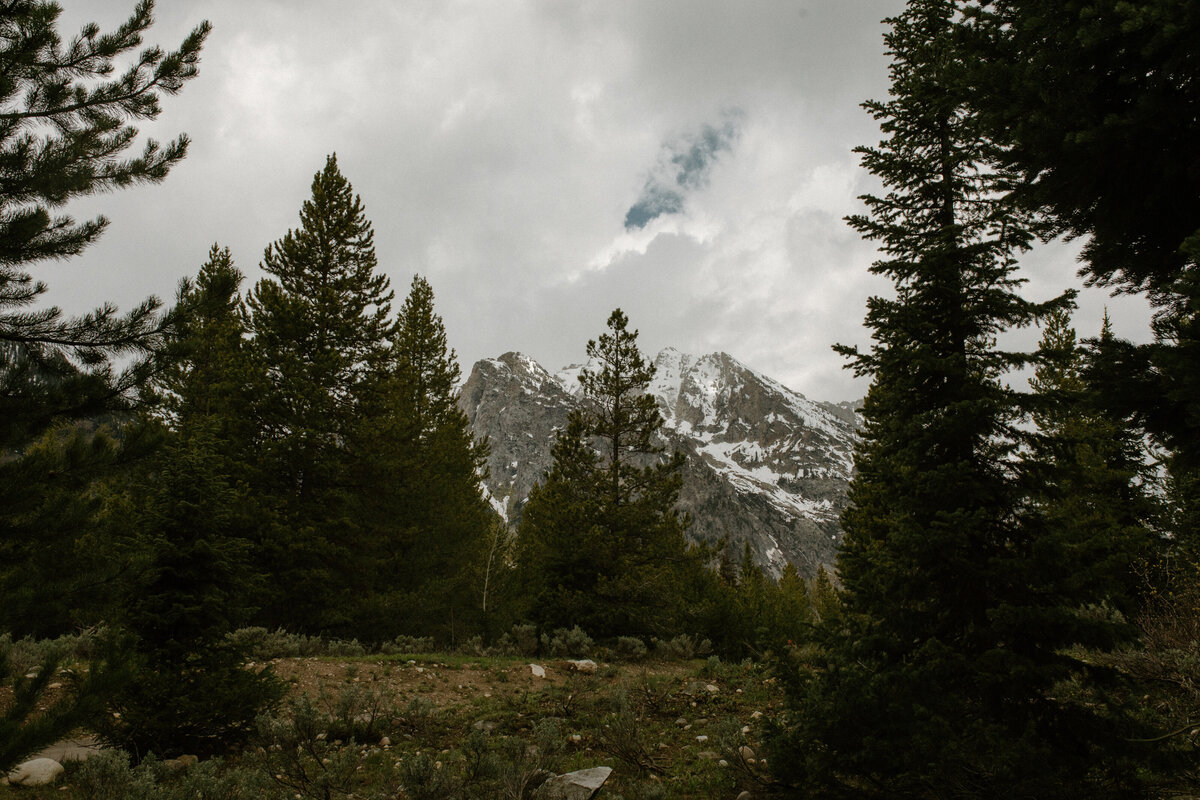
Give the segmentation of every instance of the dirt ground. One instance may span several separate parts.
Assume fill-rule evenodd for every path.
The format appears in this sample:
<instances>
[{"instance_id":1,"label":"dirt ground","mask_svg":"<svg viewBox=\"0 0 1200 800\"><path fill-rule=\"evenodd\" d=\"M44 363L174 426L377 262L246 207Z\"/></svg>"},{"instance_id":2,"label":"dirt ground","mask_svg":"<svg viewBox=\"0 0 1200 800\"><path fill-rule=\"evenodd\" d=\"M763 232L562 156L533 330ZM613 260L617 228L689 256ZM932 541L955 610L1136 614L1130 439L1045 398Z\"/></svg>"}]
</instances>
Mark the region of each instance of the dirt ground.
<instances>
[{"instance_id":1,"label":"dirt ground","mask_svg":"<svg viewBox=\"0 0 1200 800\"><path fill-rule=\"evenodd\" d=\"M419 696L437 708L446 708L469 704L477 698L489 698L506 693L535 692L553 686L563 686L581 673L567 660L558 660L522 662L490 659L455 663L444 661L364 660L351 662L314 658L275 659L270 663L277 676L290 684L291 692L313 696L349 683L364 683L398 697ZM658 676L682 674L690 670L685 664L656 664L646 669ZM537 676L531 665L541 666L545 677ZM597 664L597 672L603 678L606 666Z\"/></svg>"}]
</instances>

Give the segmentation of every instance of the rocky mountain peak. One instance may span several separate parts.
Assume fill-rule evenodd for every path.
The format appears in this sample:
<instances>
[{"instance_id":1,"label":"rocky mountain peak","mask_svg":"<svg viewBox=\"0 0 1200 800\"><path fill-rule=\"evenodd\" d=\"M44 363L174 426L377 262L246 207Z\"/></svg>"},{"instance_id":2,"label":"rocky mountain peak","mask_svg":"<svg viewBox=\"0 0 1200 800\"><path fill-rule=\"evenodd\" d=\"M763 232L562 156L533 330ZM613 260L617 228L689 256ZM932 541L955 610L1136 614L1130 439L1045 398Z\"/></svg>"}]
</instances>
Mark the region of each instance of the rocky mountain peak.
<instances>
[{"instance_id":1,"label":"rocky mountain peak","mask_svg":"<svg viewBox=\"0 0 1200 800\"><path fill-rule=\"evenodd\" d=\"M688 454L680 505L692 516L691 538L712 543L724 541L737 557L744 543L749 543L757 561L776 575L789 560L805 574L813 575L819 563L831 564L840 534L837 523L851 472L855 430L853 411L812 400L753 370L725 352L694 356L667 347L655 357L656 376L647 391L656 398L664 417L663 435L669 448ZM508 353L478 362L463 387L460 402L477 436L488 436L492 447L488 488L506 517L515 520L528 493L551 466L550 451L554 435L580 400L579 372L588 364L575 364L552 374L524 354Z\"/></svg>"}]
</instances>

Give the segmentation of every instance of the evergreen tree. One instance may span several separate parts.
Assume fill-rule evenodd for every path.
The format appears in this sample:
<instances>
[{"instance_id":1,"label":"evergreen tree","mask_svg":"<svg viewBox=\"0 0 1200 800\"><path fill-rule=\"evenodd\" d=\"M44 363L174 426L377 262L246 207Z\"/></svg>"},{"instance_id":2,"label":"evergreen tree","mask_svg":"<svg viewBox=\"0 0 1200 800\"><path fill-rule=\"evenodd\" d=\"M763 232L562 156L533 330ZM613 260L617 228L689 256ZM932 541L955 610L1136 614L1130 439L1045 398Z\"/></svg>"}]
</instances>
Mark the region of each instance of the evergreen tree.
<instances>
[{"instance_id":1,"label":"evergreen tree","mask_svg":"<svg viewBox=\"0 0 1200 800\"><path fill-rule=\"evenodd\" d=\"M967 98L986 133L998 144L997 156L1022 176L1009 190L1011 200L1044 216L1050 232L1084 239L1081 274L1091 282L1125 292L1145 292L1157 310L1152 344L1109 342L1102 395L1112 417L1134 419L1170 453L1167 463L1173 485L1183 489L1174 495L1173 537L1192 549L1200 537L1200 392L1200 280L1200 130L1195 123L1200 101L1200 68L1194 43L1200 35L1200 13L1190 0L1143 0L1115 3L1104 0L984 0L970 4L958 39L963 67L960 78L973 89Z\"/></svg>"},{"instance_id":2,"label":"evergreen tree","mask_svg":"<svg viewBox=\"0 0 1200 800\"><path fill-rule=\"evenodd\" d=\"M1049 578L1080 603L1105 602L1128 617L1136 615L1141 578L1136 571L1152 554L1153 536L1149 527L1159 514L1146 488L1152 483L1140 434L1109 416L1086 378L1089 351L1078 346L1067 310L1059 310L1047 319L1039 349L1041 359L1030 381L1033 420L1038 428L1024 456L1024 473L1034 510L1025 523L1045 529L1039 537L1044 547L1067 548L1066 552L1043 554L1039 560L1065 571ZM1119 631L1093 631L1090 638L1101 641L1121 635ZM1112 337L1107 318L1097 348L1103 348ZM1078 569L1078 563L1088 564L1088 570Z\"/></svg>"},{"instance_id":3,"label":"evergreen tree","mask_svg":"<svg viewBox=\"0 0 1200 800\"><path fill-rule=\"evenodd\" d=\"M170 321L157 313L159 301L152 297L124 316L110 303L81 318L66 318L57 307L37 307L48 287L29 271L38 262L75 257L100 236L108 223L103 217L79 224L60 211L70 200L139 183L160 181L186 153L187 139L183 135L164 147L148 140L140 157L125 156L139 134L131 122L157 118L161 94L175 94L195 75L208 24L200 24L174 52L148 47L124 73L116 74L117 62L137 49L152 21L153 2L140 2L128 21L107 35L91 24L64 45L55 27L61 10L56 3L21 0L0 6L0 504L0 578L4 599L0 626L30 625L38 634L77 620L76 609L102 612L121 560L93 537L98 485L135 451L130 433L124 433L124 450L108 435L95 435L94 418L127 408L150 374ZM59 722L45 725L21 715L24 702L36 702L50 675L18 689L18 703L0 726L0 769L61 735L62 725L80 721L79 712L95 708L103 671L97 668L79 690L75 711L58 706L53 715ZM39 595L52 599L48 605L36 602ZM67 420L89 420L71 428Z\"/></svg>"},{"instance_id":4,"label":"evergreen tree","mask_svg":"<svg viewBox=\"0 0 1200 800\"><path fill-rule=\"evenodd\" d=\"M275 477L272 493L281 498L290 530L280 540L264 543L262 564L272 570L278 594L264 611L263 622L276 625L295 624L325 631L344 625L356 589L362 589L363 574L352 561L360 531L354 517L353 493L346 483L350 454L347 445L361 424L363 400L381 378L394 323L389 319L392 296L387 276L378 272L371 227L361 202L331 156L312 182L312 197L301 206L300 226L267 248L261 268L269 275L259 281L247 299L256 356L265 367L269 386L256 407L257 424L262 428L262 474Z\"/></svg>"},{"instance_id":5,"label":"evergreen tree","mask_svg":"<svg viewBox=\"0 0 1200 800\"><path fill-rule=\"evenodd\" d=\"M660 633L680 617L682 576L696 566L682 535L688 521L675 507L681 483L682 453L664 459L656 436L663 422L653 398L645 392L655 372L636 347L637 331L627 331L628 318L617 308L608 319L609 331L587 345L588 359L599 367L580 372L584 403L556 438L553 469L525 506L518 536L531 581L534 615L547 627L578 625L600 636Z\"/></svg>"},{"instance_id":6,"label":"evergreen tree","mask_svg":"<svg viewBox=\"0 0 1200 800\"><path fill-rule=\"evenodd\" d=\"M267 670L246 668L246 655L225 637L248 619L253 577L250 566L250 542L245 530L250 502L245 484L231 484L225 455L211 417L186 419L143 480L132 485L119 508L124 513L118 522L140 540L146 563L144 573L126 598L117 621L126 637L126 653L138 678L107 697L108 712L99 719L94 729L108 744L125 749L139 759L151 752L164 757L187 753L207 755L223 753L250 735L255 718L282 697L282 687Z\"/></svg>"},{"instance_id":7,"label":"evergreen tree","mask_svg":"<svg viewBox=\"0 0 1200 800\"><path fill-rule=\"evenodd\" d=\"M1077 641L1077 598L1053 581L1067 565L1040 560L1055 553L1022 518L1026 503L1015 465L1023 403L1001 380L1007 371L1037 359L996 349L995 336L1010 328L1030 324L1070 302L1069 295L1039 306L1019 298L1014 256L1032 239L1027 215L998 200L1016 176L995 166L990 145L955 90L959 64L951 36L960 8L954 0L912 0L885 37L892 60L890 99L866 103L887 137L877 148L859 148L865 166L885 182L886 194L864 198L870 213L849 220L865 237L879 241L884 256L871 270L893 279L895 298L871 298L867 318L876 342L868 353L842 347L858 372L874 378L863 407L866 421L843 523L846 536L838 560L843 606L840 624L825 626L827 667L791 675L792 725L773 761L782 776L813 794L897 797L1094 797L1129 778L1111 760L1112 733L1096 708L1056 701L1052 690L1068 678L1087 679L1087 667L1064 652Z\"/></svg>"},{"instance_id":8,"label":"evergreen tree","mask_svg":"<svg viewBox=\"0 0 1200 800\"><path fill-rule=\"evenodd\" d=\"M38 437L55 418L90 416L121 405L146 378L166 327L153 296L124 316L110 303L81 318L66 318L57 307L34 307L48 287L29 273L29 264L76 256L99 237L108 224L103 216L81 224L56 212L73 199L134 184L160 181L185 154L188 141L183 135L164 147L150 139L140 157L124 157L138 135L130 120L153 120L160 112L159 95L176 93L195 75L208 24L200 24L173 53L149 47L124 73L112 78L118 60L137 48L152 22L153 2L142 0L129 20L112 33L103 35L91 24L64 46L54 27L61 10L54 2L7 2L0 11L0 212L0 448L13 448Z\"/></svg>"},{"instance_id":9,"label":"evergreen tree","mask_svg":"<svg viewBox=\"0 0 1200 800\"><path fill-rule=\"evenodd\" d=\"M466 414L457 406L457 387L460 371L454 350L449 347L442 318L435 312L433 290L425 278L414 276L409 294L402 305L387 356L387 373L366 405L356 458L364 474L366 510L373 532L366 537L381 570L371 591L387 606L370 613L375 638L387 638L400 632L430 634L451 639L466 631L477 631L482 620L482 595L470 584L494 516L483 497L481 484L488 448L474 440Z\"/></svg>"},{"instance_id":10,"label":"evergreen tree","mask_svg":"<svg viewBox=\"0 0 1200 800\"><path fill-rule=\"evenodd\" d=\"M258 431L254 418L254 403L266 390L266 376L250 345L245 310L240 292L244 276L234 264L229 249L214 244L194 281L185 281L181 287L176 305L177 318L175 355L154 383L163 396L163 409L173 427L203 418L212 422L217 438L236 449L239 458L248 458L257 442Z\"/></svg>"}]
</instances>

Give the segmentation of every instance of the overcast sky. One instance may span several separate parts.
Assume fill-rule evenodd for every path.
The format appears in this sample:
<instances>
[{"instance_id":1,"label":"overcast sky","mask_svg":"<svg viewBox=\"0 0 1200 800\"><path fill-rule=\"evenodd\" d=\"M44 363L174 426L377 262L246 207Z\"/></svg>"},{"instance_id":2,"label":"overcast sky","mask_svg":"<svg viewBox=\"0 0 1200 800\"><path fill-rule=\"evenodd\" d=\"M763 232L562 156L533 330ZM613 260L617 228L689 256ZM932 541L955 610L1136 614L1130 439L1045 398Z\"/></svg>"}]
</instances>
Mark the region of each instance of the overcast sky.
<instances>
[{"instance_id":1,"label":"overcast sky","mask_svg":"<svg viewBox=\"0 0 1200 800\"><path fill-rule=\"evenodd\" d=\"M164 141L185 130L193 141L188 158L162 183L89 199L70 208L81 219L103 212L113 223L102 240L73 262L42 268L53 301L77 312L109 299L127 308L149 294L170 298L180 277L196 273L213 242L228 246L252 285L265 247L298 225L298 211L327 155L334 151L374 225L379 262L401 301L415 272L428 278L465 375L477 359L521 350L552 370L583 359L586 341L600 334L613 307L625 309L647 355L669 345L697 354L721 350L817 400L861 397L867 386L844 369L829 345L870 343L862 324L866 298L888 286L866 272L875 252L841 221L875 185L850 150L879 140L878 130L858 103L888 92L881 20L903 6L896 0L160 0L148 41L172 48L202 19L213 24L199 74L143 132ZM1075 325L1082 335L1094 335L1107 305L1120 335L1145 341L1148 316L1142 301L1086 292ZM1028 296L1042 299L1077 284L1072 246L1057 245L1027 257ZM64 36L93 20L109 31L128 17L135 0L62 0Z\"/></svg>"}]
</instances>

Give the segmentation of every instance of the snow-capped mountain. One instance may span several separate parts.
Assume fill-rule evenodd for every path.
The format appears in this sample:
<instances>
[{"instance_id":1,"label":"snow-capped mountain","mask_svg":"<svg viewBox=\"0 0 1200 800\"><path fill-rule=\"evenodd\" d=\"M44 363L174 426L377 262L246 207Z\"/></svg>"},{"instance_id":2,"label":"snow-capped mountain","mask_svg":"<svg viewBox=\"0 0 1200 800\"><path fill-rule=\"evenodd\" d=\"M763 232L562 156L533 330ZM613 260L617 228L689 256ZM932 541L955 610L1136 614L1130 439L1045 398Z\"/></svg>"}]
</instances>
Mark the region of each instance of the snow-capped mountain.
<instances>
[{"instance_id":1,"label":"snow-capped mountain","mask_svg":"<svg viewBox=\"0 0 1200 800\"><path fill-rule=\"evenodd\" d=\"M663 433L669 448L688 454L680 505L692 518L689 537L711 543L726 539L736 559L748 541L757 561L776 575L790 561L806 576L814 573L818 564L832 562L840 534L837 518L845 504L855 438L855 419L852 409L814 401L749 368L724 352L692 357L669 347L655 358L656 376L648 391L655 397L664 416ZM477 437L487 436L491 443L489 490L499 511L514 522L531 487L542 479L551 465L550 451L555 430L565 425L568 413L580 401L579 364L552 375L533 360L516 352L476 363L459 399Z\"/></svg>"}]
</instances>

